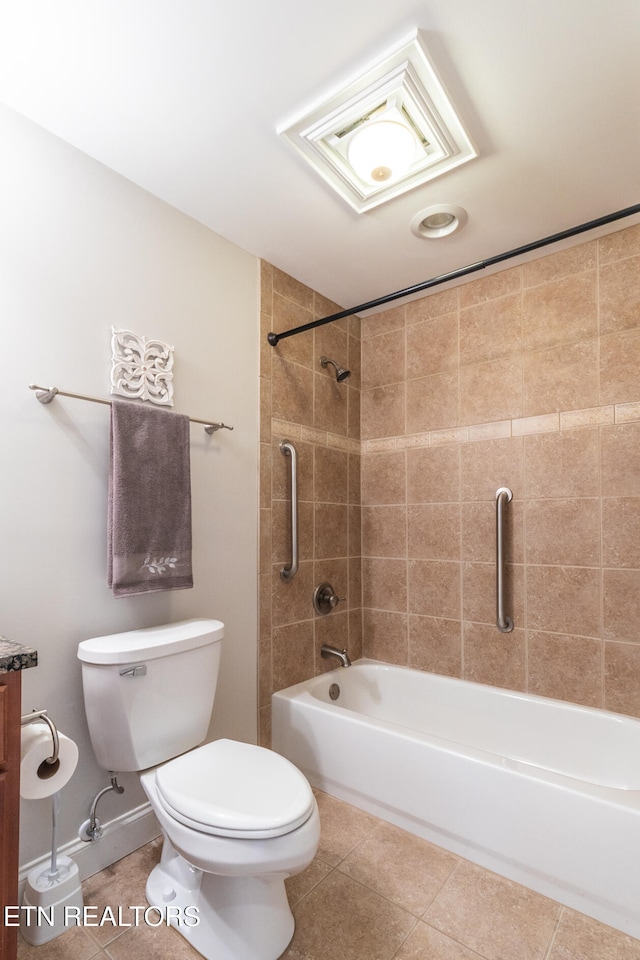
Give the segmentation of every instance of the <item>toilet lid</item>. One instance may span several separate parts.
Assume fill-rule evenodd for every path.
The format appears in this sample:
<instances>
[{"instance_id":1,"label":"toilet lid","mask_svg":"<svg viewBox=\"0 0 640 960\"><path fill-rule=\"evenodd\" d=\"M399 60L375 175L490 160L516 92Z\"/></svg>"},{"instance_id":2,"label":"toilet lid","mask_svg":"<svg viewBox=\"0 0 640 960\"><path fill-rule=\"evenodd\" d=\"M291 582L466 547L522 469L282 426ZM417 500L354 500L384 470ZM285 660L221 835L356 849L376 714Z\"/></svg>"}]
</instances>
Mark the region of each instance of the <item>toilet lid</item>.
<instances>
[{"instance_id":1,"label":"toilet lid","mask_svg":"<svg viewBox=\"0 0 640 960\"><path fill-rule=\"evenodd\" d=\"M159 796L168 812L178 820L202 832L218 835L258 839L278 836L291 832L308 819L314 807L313 795L307 779L290 761L273 751L243 742L222 739L204 745L159 767L156 772L156 784Z\"/></svg>"}]
</instances>

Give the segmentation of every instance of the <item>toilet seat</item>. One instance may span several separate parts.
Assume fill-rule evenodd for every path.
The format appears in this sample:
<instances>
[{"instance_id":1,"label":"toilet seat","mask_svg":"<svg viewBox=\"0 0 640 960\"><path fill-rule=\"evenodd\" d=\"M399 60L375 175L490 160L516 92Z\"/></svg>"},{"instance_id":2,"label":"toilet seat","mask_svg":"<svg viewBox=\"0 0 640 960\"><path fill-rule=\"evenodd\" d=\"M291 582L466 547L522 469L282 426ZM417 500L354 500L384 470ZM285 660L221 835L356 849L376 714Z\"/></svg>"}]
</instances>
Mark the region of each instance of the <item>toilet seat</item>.
<instances>
[{"instance_id":1,"label":"toilet seat","mask_svg":"<svg viewBox=\"0 0 640 960\"><path fill-rule=\"evenodd\" d=\"M201 746L166 763L156 770L157 797L168 814L180 822L200 832L221 836L250 839L277 837L291 832L306 822L314 808L314 798L306 778L290 761L273 751L243 742L221 739Z\"/></svg>"}]
</instances>

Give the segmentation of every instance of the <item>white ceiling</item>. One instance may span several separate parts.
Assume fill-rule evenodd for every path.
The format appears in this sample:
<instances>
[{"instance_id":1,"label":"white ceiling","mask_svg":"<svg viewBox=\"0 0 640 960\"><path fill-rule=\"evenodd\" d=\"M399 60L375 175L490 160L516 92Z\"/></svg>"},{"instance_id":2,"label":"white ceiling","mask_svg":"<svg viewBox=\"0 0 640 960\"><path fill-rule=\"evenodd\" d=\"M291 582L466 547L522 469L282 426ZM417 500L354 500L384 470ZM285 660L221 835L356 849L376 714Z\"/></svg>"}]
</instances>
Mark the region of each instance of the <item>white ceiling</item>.
<instances>
[{"instance_id":1,"label":"white ceiling","mask_svg":"<svg viewBox=\"0 0 640 960\"><path fill-rule=\"evenodd\" d=\"M640 3L629 0L324 0L0 0L0 101L252 253L271 262L343 306L358 304L640 202ZM367 213L356 214L276 132L378 58L417 27L423 31L432 62L480 156L475 160ZM460 233L438 240L417 239L409 230L415 213L440 201L463 206L469 221ZM610 231L640 220L637 216L609 227Z\"/></svg>"}]
</instances>

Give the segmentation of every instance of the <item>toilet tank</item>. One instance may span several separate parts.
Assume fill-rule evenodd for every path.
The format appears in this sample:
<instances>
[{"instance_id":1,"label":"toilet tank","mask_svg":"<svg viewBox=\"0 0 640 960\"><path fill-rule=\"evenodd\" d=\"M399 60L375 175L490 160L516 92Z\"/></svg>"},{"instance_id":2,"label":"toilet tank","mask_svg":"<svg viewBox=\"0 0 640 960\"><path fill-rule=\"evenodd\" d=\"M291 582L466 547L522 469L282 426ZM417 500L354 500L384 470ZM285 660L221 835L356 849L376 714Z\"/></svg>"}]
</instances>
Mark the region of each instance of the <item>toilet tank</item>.
<instances>
[{"instance_id":1,"label":"toilet tank","mask_svg":"<svg viewBox=\"0 0 640 960\"><path fill-rule=\"evenodd\" d=\"M144 770L187 751L203 741L207 733L216 689L224 625L218 620L192 619L170 624L84 640L78 646L78 657L81 661L85 708L93 748L100 767L117 772Z\"/></svg>"}]
</instances>

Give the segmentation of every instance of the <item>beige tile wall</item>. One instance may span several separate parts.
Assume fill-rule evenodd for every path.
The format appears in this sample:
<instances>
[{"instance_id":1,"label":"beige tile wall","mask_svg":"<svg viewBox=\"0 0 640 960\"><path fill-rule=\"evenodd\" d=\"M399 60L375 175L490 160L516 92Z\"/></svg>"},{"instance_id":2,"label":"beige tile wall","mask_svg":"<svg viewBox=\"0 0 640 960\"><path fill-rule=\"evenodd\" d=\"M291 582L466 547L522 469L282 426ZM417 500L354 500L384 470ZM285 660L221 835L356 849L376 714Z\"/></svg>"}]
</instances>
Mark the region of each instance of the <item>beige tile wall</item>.
<instances>
[{"instance_id":1,"label":"beige tile wall","mask_svg":"<svg viewBox=\"0 0 640 960\"><path fill-rule=\"evenodd\" d=\"M386 661L640 715L640 227L633 227L365 318L344 320L268 347L265 335L333 313L340 308L266 263L262 264L261 589L260 675L261 741L269 743L270 692L327 669L318 649L326 641ZM283 437L295 441L300 453L301 569L291 585L281 582L278 571L287 558L287 469L277 444ZM507 507L508 605L516 627L510 635L495 629L495 490L503 484L511 487L515 500ZM349 604L326 619L315 616L310 602L314 585L328 578ZM323 352L354 370L347 384L339 385L317 362Z\"/></svg>"},{"instance_id":2,"label":"beige tile wall","mask_svg":"<svg viewBox=\"0 0 640 960\"><path fill-rule=\"evenodd\" d=\"M340 307L263 261L261 268L261 494L259 690L260 741L270 743L270 693L332 667L319 656L322 643L348 648L356 658L362 650L360 495L360 364L359 319L345 320L284 340L274 349L266 341L268 331L282 331L340 311ZM281 454L279 444L284 438L293 442L298 454L299 571L289 583L282 580L279 571L290 562L290 460ZM316 616L312 604L314 587L329 580L339 596L348 598L328 617ZM324 354L353 372L347 383L337 384L331 368L323 369L318 360Z\"/></svg>"},{"instance_id":3,"label":"beige tile wall","mask_svg":"<svg viewBox=\"0 0 640 960\"><path fill-rule=\"evenodd\" d=\"M362 552L364 653L375 658L640 716L640 227L634 227L390 310L362 323ZM504 484L515 496L508 508L508 607L516 623L513 633L501 635L495 627L495 490Z\"/></svg>"}]
</instances>

